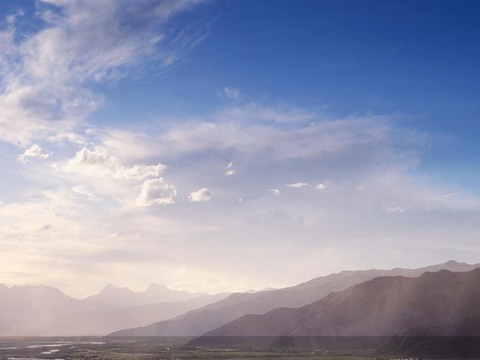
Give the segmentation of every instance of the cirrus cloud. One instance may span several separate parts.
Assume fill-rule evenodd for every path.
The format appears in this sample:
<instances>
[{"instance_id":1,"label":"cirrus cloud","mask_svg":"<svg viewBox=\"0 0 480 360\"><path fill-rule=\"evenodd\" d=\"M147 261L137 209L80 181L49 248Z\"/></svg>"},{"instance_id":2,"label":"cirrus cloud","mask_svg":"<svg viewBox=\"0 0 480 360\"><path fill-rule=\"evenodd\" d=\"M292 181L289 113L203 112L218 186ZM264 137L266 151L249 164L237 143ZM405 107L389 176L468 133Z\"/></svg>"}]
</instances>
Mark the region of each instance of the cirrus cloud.
<instances>
[{"instance_id":1,"label":"cirrus cloud","mask_svg":"<svg viewBox=\"0 0 480 360\"><path fill-rule=\"evenodd\" d=\"M37 19L43 24L36 33L21 34L14 23L23 13L8 16L0 35L0 86L0 109L0 140L24 147L28 146L32 140L69 132L104 101L104 97L94 85L116 82L148 59L155 61L156 66L163 68L169 67L179 59L183 53L203 38L205 34L186 31L174 31L168 27L169 20L179 13L190 9L201 1L196 0L170 1L139 0L134 2L108 0L97 2L39 0L36 4Z\"/></svg>"}]
</instances>

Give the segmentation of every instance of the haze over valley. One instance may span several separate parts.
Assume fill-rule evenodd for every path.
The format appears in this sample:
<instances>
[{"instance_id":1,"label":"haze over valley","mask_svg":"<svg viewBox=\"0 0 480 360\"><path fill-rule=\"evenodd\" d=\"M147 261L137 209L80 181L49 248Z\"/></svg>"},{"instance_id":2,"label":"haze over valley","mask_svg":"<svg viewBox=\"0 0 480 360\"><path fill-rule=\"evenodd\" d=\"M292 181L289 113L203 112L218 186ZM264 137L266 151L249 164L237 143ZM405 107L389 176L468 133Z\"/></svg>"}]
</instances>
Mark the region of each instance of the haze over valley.
<instances>
[{"instance_id":1,"label":"haze over valley","mask_svg":"<svg viewBox=\"0 0 480 360\"><path fill-rule=\"evenodd\" d=\"M388 328L388 317L382 309L383 303L376 303L377 299L387 299L394 321L400 321L394 317L412 311L418 314L410 320L418 320L417 326L434 326L447 325L479 315L474 305L478 299L474 297L467 301L465 296L469 296L468 289L475 291L479 280L474 276L480 264L469 264L450 261L445 263L416 269L371 270L347 271L316 278L292 287L254 292L211 295L172 290L157 284L151 284L144 292L135 292L127 288L119 288L109 284L99 293L80 300L67 296L56 288L45 286L0 286L0 311L4 314L0 320L0 336L106 336L173 336L194 337L204 335L210 336L347 335L392 335L413 328L415 323L400 326L392 325L390 331L374 330L380 324L337 331L337 325L326 323L316 330L304 321L315 319L317 315L300 315L298 320L290 320L292 310L300 314L320 311L335 319L337 312L347 317L342 323L350 323L344 309L329 308L327 304L352 307L348 300L361 307L364 300L370 307L370 313L363 308L354 318L360 314L366 318L362 321L379 321ZM433 307L445 322L429 313L424 314L431 322L419 322L419 315L427 309L421 302ZM455 295L448 301L444 299L439 306L433 305L436 300L429 293L436 294L442 298ZM346 300L348 305L337 304L337 298ZM459 312L450 316L446 314L455 310ZM303 330L301 326L306 326L311 332ZM239 326L247 321L253 324ZM267 328L259 327L255 320ZM296 329L289 333L286 329Z\"/></svg>"}]
</instances>

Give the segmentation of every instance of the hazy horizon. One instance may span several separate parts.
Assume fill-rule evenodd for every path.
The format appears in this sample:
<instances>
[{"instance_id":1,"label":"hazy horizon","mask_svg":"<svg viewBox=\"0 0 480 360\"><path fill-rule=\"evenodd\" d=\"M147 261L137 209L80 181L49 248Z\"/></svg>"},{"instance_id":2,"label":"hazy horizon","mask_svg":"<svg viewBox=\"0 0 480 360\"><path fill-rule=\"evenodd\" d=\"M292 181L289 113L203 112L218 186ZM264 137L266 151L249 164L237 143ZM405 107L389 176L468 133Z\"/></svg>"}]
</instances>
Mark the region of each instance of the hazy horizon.
<instances>
[{"instance_id":1,"label":"hazy horizon","mask_svg":"<svg viewBox=\"0 0 480 360\"><path fill-rule=\"evenodd\" d=\"M382 269L376 268L354 269L345 269L338 272L323 274L310 278L301 280L297 283L289 284L278 288L268 287L256 289L250 289L235 291L206 292L200 292L192 291L187 288L175 288L167 286L163 284L155 283L151 283L143 288L133 288L119 284L107 283L92 292L78 296L70 294L59 287L41 283L35 284L36 283L15 284L0 283L0 285L4 285L10 288L16 287L41 286L47 286L55 288L59 290L66 295L75 299L83 300L94 295L98 295L110 287L117 289L123 290L125 289L130 290L136 293L144 293L148 291L150 287L155 286L165 287L169 290L173 291L186 292L194 295L197 294L213 295L233 293L258 292L282 289L296 286L314 279L336 274L344 272L355 271L383 270L406 269L408 268L397 268L388 268ZM476 265L458 262L454 260L450 260L446 262L438 264L427 264L418 268L421 268L431 266L440 265L452 262L459 264Z\"/></svg>"},{"instance_id":2,"label":"hazy horizon","mask_svg":"<svg viewBox=\"0 0 480 360\"><path fill-rule=\"evenodd\" d=\"M480 204L478 156L480 150L478 49L480 4L475 2L435 1L364 1L188 0L88 1L62 0L12 1L0 1L0 246L2 250L1 284L49 284L78 299L97 293L109 283L141 292L152 282L176 290L215 293L286 287L343 270L417 268L453 260L472 264L479 262Z\"/></svg>"}]
</instances>

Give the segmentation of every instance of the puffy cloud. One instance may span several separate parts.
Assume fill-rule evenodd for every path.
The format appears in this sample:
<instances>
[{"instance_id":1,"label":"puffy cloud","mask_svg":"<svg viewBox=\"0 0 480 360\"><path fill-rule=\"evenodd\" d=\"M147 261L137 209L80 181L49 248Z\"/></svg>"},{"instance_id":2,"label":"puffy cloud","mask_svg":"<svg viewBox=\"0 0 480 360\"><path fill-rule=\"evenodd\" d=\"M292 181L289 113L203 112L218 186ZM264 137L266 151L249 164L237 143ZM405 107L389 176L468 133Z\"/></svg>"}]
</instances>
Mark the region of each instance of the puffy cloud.
<instances>
[{"instance_id":1,"label":"puffy cloud","mask_svg":"<svg viewBox=\"0 0 480 360\"><path fill-rule=\"evenodd\" d=\"M156 178L147 180L143 183L141 187L141 191L136 201L137 205L141 206L164 205L174 204L174 198L177 194L175 185L166 183L163 178Z\"/></svg>"},{"instance_id":2,"label":"puffy cloud","mask_svg":"<svg viewBox=\"0 0 480 360\"><path fill-rule=\"evenodd\" d=\"M188 198L190 202L203 202L211 200L213 196L212 192L207 188L203 188L199 190L194 192L191 192Z\"/></svg>"},{"instance_id":3,"label":"puffy cloud","mask_svg":"<svg viewBox=\"0 0 480 360\"><path fill-rule=\"evenodd\" d=\"M111 177L115 179L129 179L142 180L149 177L158 177L167 166L160 164L155 165L135 164L131 166L124 166L117 157L109 153L101 147L97 147L92 150L84 148L77 152L74 158L67 162L62 168L66 173L77 173L89 176L98 177Z\"/></svg>"},{"instance_id":4,"label":"puffy cloud","mask_svg":"<svg viewBox=\"0 0 480 360\"><path fill-rule=\"evenodd\" d=\"M324 183L320 183L314 188L318 190L322 190L326 189L326 185Z\"/></svg>"},{"instance_id":5,"label":"puffy cloud","mask_svg":"<svg viewBox=\"0 0 480 360\"><path fill-rule=\"evenodd\" d=\"M38 145L37 144L33 144L29 149L25 150L25 152L17 157L17 160L22 163L27 163L29 158L34 158L47 159L50 155L51 154L44 153L42 152L42 148Z\"/></svg>"},{"instance_id":6,"label":"puffy cloud","mask_svg":"<svg viewBox=\"0 0 480 360\"><path fill-rule=\"evenodd\" d=\"M297 182L297 183L286 184L285 186L291 188L296 188L294 189L302 188L308 186L308 183Z\"/></svg>"}]
</instances>

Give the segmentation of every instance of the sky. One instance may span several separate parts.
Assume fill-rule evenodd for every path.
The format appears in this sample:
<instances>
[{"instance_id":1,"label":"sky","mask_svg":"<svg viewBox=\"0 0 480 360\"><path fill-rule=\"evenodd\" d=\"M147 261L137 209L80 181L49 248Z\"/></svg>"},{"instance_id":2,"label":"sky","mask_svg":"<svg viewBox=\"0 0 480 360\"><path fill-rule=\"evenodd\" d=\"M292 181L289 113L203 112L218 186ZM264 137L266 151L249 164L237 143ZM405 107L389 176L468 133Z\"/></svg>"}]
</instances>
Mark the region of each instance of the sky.
<instances>
[{"instance_id":1,"label":"sky","mask_svg":"<svg viewBox=\"0 0 480 360\"><path fill-rule=\"evenodd\" d=\"M54 286L72 296L85 297L101 290L108 283L141 291L154 282L176 289L210 293L290 286L320 276L344 270L424 266L451 260L473 263L480 262L480 142L480 46L480 5L477 1L269 0L135 0L52 0L22 1L0 1L0 281L8 285L39 284Z\"/></svg>"}]
</instances>

